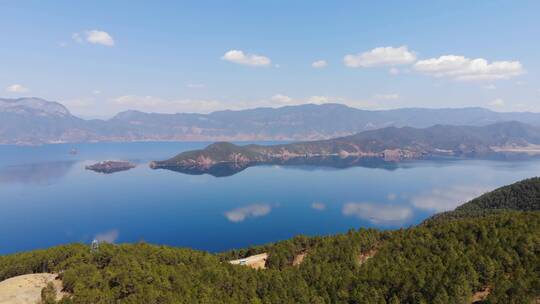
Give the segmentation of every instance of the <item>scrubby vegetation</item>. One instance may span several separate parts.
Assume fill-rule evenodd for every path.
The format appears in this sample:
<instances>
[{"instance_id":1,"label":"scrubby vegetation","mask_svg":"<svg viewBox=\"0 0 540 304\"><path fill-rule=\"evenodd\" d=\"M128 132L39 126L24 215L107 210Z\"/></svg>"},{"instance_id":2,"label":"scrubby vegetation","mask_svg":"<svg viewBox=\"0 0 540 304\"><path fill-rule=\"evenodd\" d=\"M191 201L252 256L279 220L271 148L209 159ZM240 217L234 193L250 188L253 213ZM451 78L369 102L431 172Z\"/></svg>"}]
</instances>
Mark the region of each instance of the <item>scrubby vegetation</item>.
<instances>
[{"instance_id":1,"label":"scrubby vegetation","mask_svg":"<svg viewBox=\"0 0 540 304\"><path fill-rule=\"evenodd\" d=\"M514 209L537 210L538 179L531 179L484 195L457 210L459 217L449 213L424 225L395 231L351 230L344 234L325 237L298 237L274 244L227 252L218 255L187 249L148 245L143 243L117 245L103 244L93 253L88 246L77 244L0 257L0 280L21 274L47 271L60 273L66 290L73 295L62 303L470 303L475 292L490 289L484 303L530 303L540 296L540 212L534 211L507 210ZM257 271L246 267L230 265L227 260L263 252L269 253L266 270ZM506 209L490 214L467 216L465 211L472 207ZM292 266L293 258L300 253L308 253L300 266ZM364 263L359 263L360 255L374 249L376 254Z\"/></svg>"}]
</instances>

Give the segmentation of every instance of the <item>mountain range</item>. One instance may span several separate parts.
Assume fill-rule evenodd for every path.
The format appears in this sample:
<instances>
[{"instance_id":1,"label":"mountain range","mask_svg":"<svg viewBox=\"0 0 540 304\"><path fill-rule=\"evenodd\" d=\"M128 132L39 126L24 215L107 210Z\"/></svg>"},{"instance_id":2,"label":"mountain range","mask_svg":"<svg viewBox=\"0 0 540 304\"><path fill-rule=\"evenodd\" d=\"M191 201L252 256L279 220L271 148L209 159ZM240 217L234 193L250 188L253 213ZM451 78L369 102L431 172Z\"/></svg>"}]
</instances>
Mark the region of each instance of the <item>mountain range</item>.
<instances>
[{"instance_id":1,"label":"mountain range","mask_svg":"<svg viewBox=\"0 0 540 304\"><path fill-rule=\"evenodd\" d=\"M356 109L340 104L327 104L319 105L309 104L276 108L259 108L235 111L228 110L204 114L187 113L169 114L146 113L137 111L124 111L107 120L95 119L83 119L74 115L62 104L37 98L20 98L18 99L0 99L0 144L34 145L39 144L71 142L126 141L245 141L268 140L316 140L347 136L363 131L395 126L404 127L426 128L437 124L448 125L482 126L505 121L516 121L540 126L540 113L520 112L496 112L481 108L438 109L412 108L373 111Z\"/></svg>"}]
</instances>

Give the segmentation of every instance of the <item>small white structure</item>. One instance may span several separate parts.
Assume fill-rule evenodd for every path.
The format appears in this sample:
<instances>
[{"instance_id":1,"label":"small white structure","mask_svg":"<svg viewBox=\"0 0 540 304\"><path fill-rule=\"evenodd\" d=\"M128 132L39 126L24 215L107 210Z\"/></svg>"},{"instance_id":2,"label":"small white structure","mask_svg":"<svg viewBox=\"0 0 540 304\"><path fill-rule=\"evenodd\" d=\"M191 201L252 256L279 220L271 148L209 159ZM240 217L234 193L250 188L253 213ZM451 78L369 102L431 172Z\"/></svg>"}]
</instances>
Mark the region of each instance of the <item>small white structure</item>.
<instances>
[{"instance_id":1,"label":"small white structure","mask_svg":"<svg viewBox=\"0 0 540 304\"><path fill-rule=\"evenodd\" d=\"M261 253L263 254L259 254L240 259L236 260L229 261L230 264L247 266L254 269L265 269L266 261L268 258L268 254L266 253Z\"/></svg>"},{"instance_id":2,"label":"small white structure","mask_svg":"<svg viewBox=\"0 0 540 304\"><path fill-rule=\"evenodd\" d=\"M91 252L93 252L93 253L98 251L99 247L99 241L95 239L94 239L91 244Z\"/></svg>"}]
</instances>

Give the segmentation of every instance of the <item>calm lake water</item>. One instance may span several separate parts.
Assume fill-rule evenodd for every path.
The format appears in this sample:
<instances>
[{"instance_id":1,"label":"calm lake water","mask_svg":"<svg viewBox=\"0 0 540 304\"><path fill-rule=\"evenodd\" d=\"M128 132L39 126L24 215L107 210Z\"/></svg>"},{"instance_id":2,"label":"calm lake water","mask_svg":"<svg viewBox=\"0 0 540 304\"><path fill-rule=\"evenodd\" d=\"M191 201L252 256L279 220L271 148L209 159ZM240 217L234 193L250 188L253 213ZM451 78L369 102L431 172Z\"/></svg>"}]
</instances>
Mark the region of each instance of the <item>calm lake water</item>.
<instances>
[{"instance_id":1,"label":"calm lake water","mask_svg":"<svg viewBox=\"0 0 540 304\"><path fill-rule=\"evenodd\" d=\"M73 242L89 243L94 239L118 243L144 241L151 243L190 247L211 251L217 251L286 239L298 234L320 235L344 232L351 228L370 227L389 229L414 225L437 212L453 209L458 204L496 187L537 175L540 170L540 161L489 161L481 160L408 162L395 165L342 168L303 166L288 167L278 166L252 167L228 177L215 177L208 175L190 175L164 170L150 170L147 164L150 160L166 159L182 151L205 147L209 143L100 143L90 144L49 145L37 147L0 146L0 254L4 254ZM85 165L109 159L131 160L139 164L135 169L108 175L100 174L84 169ZM76 156L68 153L73 147L80 151Z\"/></svg>"}]
</instances>

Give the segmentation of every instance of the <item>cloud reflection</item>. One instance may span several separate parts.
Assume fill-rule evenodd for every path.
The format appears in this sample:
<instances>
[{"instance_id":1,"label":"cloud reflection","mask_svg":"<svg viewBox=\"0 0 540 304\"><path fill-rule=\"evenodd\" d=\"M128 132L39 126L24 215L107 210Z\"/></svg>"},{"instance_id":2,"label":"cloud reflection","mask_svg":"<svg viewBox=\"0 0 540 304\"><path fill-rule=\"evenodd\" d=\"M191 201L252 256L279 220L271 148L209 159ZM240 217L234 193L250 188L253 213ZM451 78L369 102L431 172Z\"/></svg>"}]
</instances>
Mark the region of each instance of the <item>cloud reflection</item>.
<instances>
[{"instance_id":1,"label":"cloud reflection","mask_svg":"<svg viewBox=\"0 0 540 304\"><path fill-rule=\"evenodd\" d=\"M42 163L18 165L13 165L0 168L0 183L11 184L28 184L49 185L63 178L70 170L73 166L74 162L67 161L63 162L56 162Z\"/></svg>"},{"instance_id":2,"label":"cloud reflection","mask_svg":"<svg viewBox=\"0 0 540 304\"><path fill-rule=\"evenodd\" d=\"M397 198L397 194L393 193L388 193L387 198L387 200L392 201L396 199Z\"/></svg>"},{"instance_id":3,"label":"cloud reflection","mask_svg":"<svg viewBox=\"0 0 540 304\"><path fill-rule=\"evenodd\" d=\"M98 240L96 241L101 242L113 243L117 240L119 236L119 232L117 229L115 229L101 233L98 234L94 236L94 240Z\"/></svg>"},{"instance_id":4,"label":"cloud reflection","mask_svg":"<svg viewBox=\"0 0 540 304\"><path fill-rule=\"evenodd\" d=\"M356 203L354 202L344 204L341 212L346 216L354 216L361 219L370 221L371 223L378 224L398 224L410 217L412 214L411 208L403 206L391 205L375 203L361 202Z\"/></svg>"},{"instance_id":5,"label":"cloud reflection","mask_svg":"<svg viewBox=\"0 0 540 304\"><path fill-rule=\"evenodd\" d=\"M318 211L322 211L326 209L326 205L323 203L319 202L315 202L311 204L311 208Z\"/></svg>"},{"instance_id":6,"label":"cloud reflection","mask_svg":"<svg viewBox=\"0 0 540 304\"><path fill-rule=\"evenodd\" d=\"M259 217L267 215L271 210L271 206L268 204L254 204L242 207L225 212L225 216L229 221L234 222L241 222L248 218L255 217Z\"/></svg>"},{"instance_id":7,"label":"cloud reflection","mask_svg":"<svg viewBox=\"0 0 540 304\"><path fill-rule=\"evenodd\" d=\"M428 192L412 197L411 202L416 208L429 210L433 210L439 212L452 210L464 203L490 190L492 187L480 186L472 186L456 185L458 186L453 186L443 189L435 188Z\"/></svg>"}]
</instances>

